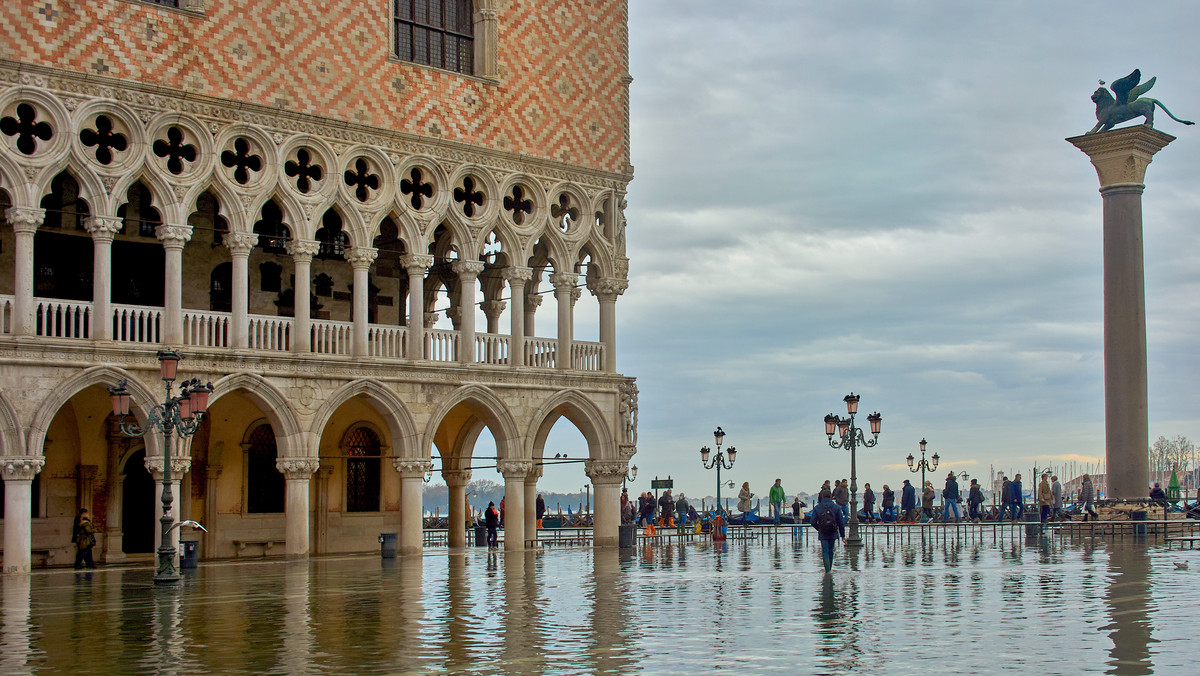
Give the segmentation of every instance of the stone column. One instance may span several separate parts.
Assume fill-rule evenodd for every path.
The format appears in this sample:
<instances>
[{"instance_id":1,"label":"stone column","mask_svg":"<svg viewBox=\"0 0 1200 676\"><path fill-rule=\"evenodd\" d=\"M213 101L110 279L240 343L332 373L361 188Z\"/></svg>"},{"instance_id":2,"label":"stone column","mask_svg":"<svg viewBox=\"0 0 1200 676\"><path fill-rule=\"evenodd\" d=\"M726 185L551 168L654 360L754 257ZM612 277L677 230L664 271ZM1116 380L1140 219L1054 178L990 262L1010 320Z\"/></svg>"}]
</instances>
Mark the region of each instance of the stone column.
<instances>
[{"instance_id":1,"label":"stone column","mask_svg":"<svg viewBox=\"0 0 1200 676\"><path fill-rule=\"evenodd\" d=\"M172 450L170 483L173 499L171 503L171 516L174 523L180 523L180 507L183 500L188 499L179 491L183 479L190 469L191 457L177 455L176 452L179 447L177 436L171 436L171 443L177 445ZM162 505L164 456L146 456L145 465L155 479L155 495L152 512L155 516L154 541L155 551L161 546L161 528L159 528L159 519L163 514ZM174 566L178 569L180 550L180 528L170 530L170 545L174 548L175 554Z\"/></svg>"},{"instance_id":2,"label":"stone column","mask_svg":"<svg viewBox=\"0 0 1200 676\"><path fill-rule=\"evenodd\" d=\"M604 347L603 364L603 371L607 373L616 373L616 348L615 305L617 297L622 294L628 286L628 281L616 278L603 278L589 285L589 289L598 300L600 309L599 318L600 340Z\"/></svg>"},{"instance_id":3,"label":"stone column","mask_svg":"<svg viewBox=\"0 0 1200 676\"><path fill-rule=\"evenodd\" d=\"M31 532L32 520L31 503L32 495L31 484L34 477L44 466L44 458L40 456L0 456L0 478L4 480L5 496L5 503L3 573L29 573L32 555L31 548Z\"/></svg>"},{"instance_id":4,"label":"stone column","mask_svg":"<svg viewBox=\"0 0 1200 676\"><path fill-rule=\"evenodd\" d=\"M493 79L497 77L498 57L498 26L497 9L493 7L480 7L474 16L474 51L475 75L479 77Z\"/></svg>"},{"instance_id":5,"label":"stone column","mask_svg":"<svg viewBox=\"0 0 1200 676\"><path fill-rule=\"evenodd\" d=\"M398 551L399 555L418 555L422 553L423 543L423 505L422 496L424 475L433 470L433 462L422 458L400 458L393 461L394 468L401 474L401 525L399 534Z\"/></svg>"},{"instance_id":6,"label":"stone column","mask_svg":"<svg viewBox=\"0 0 1200 676\"><path fill-rule=\"evenodd\" d=\"M572 348L573 338L573 309L578 279L578 273L556 273L550 276L549 280L555 289L555 295L558 307L558 333L556 355L556 368L565 370L573 368Z\"/></svg>"},{"instance_id":7,"label":"stone column","mask_svg":"<svg viewBox=\"0 0 1200 676\"><path fill-rule=\"evenodd\" d=\"M46 209L22 207L9 207L5 212L5 216L14 232L14 312L12 324L12 333L18 335L33 335L37 327L34 318L34 272L33 268L34 252L34 237L38 226L42 224ZM28 570L28 560L24 568Z\"/></svg>"},{"instance_id":8,"label":"stone column","mask_svg":"<svg viewBox=\"0 0 1200 676\"><path fill-rule=\"evenodd\" d=\"M218 488L220 476L224 466L210 463L206 467L206 477L204 511L204 519L202 523L208 531L201 534L202 545L203 549L200 554L207 558L215 558L215 549L219 532L221 525L218 520Z\"/></svg>"},{"instance_id":9,"label":"stone column","mask_svg":"<svg viewBox=\"0 0 1200 676\"><path fill-rule=\"evenodd\" d=\"M524 321L524 333L525 337L530 338L536 337L536 311L543 301L542 295L535 293L527 293L524 300L524 308L525 312Z\"/></svg>"},{"instance_id":10,"label":"stone column","mask_svg":"<svg viewBox=\"0 0 1200 676\"><path fill-rule=\"evenodd\" d=\"M505 478L505 520L504 529L506 550L522 550L525 546L524 483L526 477L533 468L533 462L529 460L502 460L497 462L497 469Z\"/></svg>"},{"instance_id":11,"label":"stone column","mask_svg":"<svg viewBox=\"0 0 1200 676\"><path fill-rule=\"evenodd\" d=\"M532 279L532 268L515 266L510 266L503 269L502 276L509 283L511 300L510 327L509 366L517 368L524 366L525 310L525 293L526 283Z\"/></svg>"},{"instance_id":12,"label":"stone column","mask_svg":"<svg viewBox=\"0 0 1200 676\"><path fill-rule=\"evenodd\" d=\"M76 465L77 477L77 502L76 509L87 509L93 516L91 517L94 523L99 521L93 507L94 487L95 479L99 471L99 467L94 465Z\"/></svg>"},{"instance_id":13,"label":"stone column","mask_svg":"<svg viewBox=\"0 0 1200 676\"><path fill-rule=\"evenodd\" d=\"M466 485L470 482L472 474L470 470L443 470L442 474L448 488L449 512L448 517L449 521L448 538L450 547L466 547L469 535L466 528L467 513L466 506Z\"/></svg>"},{"instance_id":14,"label":"stone column","mask_svg":"<svg viewBox=\"0 0 1200 676\"><path fill-rule=\"evenodd\" d=\"M314 240L292 240L288 245L288 252L292 255L294 264L294 316L292 342L293 352L307 354L311 352L311 325L310 308L311 264L312 258L319 250L319 243Z\"/></svg>"},{"instance_id":15,"label":"stone column","mask_svg":"<svg viewBox=\"0 0 1200 676\"><path fill-rule=\"evenodd\" d=\"M460 333L458 358L461 363L475 363L475 327L476 283L478 276L484 269L484 264L480 261L457 260L452 265L452 270L458 275L459 285Z\"/></svg>"},{"instance_id":16,"label":"stone column","mask_svg":"<svg viewBox=\"0 0 1200 676\"><path fill-rule=\"evenodd\" d=\"M93 290L90 335L93 340L111 340L113 322L111 304L111 292L112 282L111 267L112 257L111 252L116 233L120 230L122 223L120 218L112 216L95 216L85 219L85 227L91 235L93 242Z\"/></svg>"},{"instance_id":17,"label":"stone column","mask_svg":"<svg viewBox=\"0 0 1200 676\"><path fill-rule=\"evenodd\" d=\"M507 306L507 302L499 300L487 300L480 305L486 317L488 334L499 334L499 318ZM485 363L494 364L502 363L503 357L501 346L494 341L488 340L486 348Z\"/></svg>"},{"instance_id":18,"label":"stone column","mask_svg":"<svg viewBox=\"0 0 1200 676\"><path fill-rule=\"evenodd\" d=\"M369 357L368 335L369 325L369 296L370 292L369 269L376 258L378 253L377 249L364 247L355 247L346 254L347 260L351 263L353 274L353 326L352 355L361 358Z\"/></svg>"},{"instance_id":19,"label":"stone column","mask_svg":"<svg viewBox=\"0 0 1200 676\"><path fill-rule=\"evenodd\" d=\"M323 553L327 550L329 502L329 486L333 472L332 467L321 467L317 472L317 498L315 542L313 548L313 553Z\"/></svg>"},{"instance_id":20,"label":"stone column","mask_svg":"<svg viewBox=\"0 0 1200 676\"><path fill-rule=\"evenodd\" d=\"M183 345L182 286L182 252L192 234L192 228L185 224L165 224L157 227L156 236L163 245L165 253L164 292L164 316L161 331L161 343L168 345Z\"/></svg>"},{"instance_id":21,"label":"stone column","mask_svg":"<svg viewBox=\"0 0 1200 676\"><path fill-rule=\"evenodd\" d=\"M258 235L238 232L226 234L223 238L223 242L231 254L231 311L230 344L235 349L246 349L249 345L249 277L248 262L249 254L257 244Z\"/></svg>"},{"instance_id":22,"label":"stone column","mask_svg":"<svg viewBox=\"0 0 1200 676\"><path fill-rule=\"evenodd\" d=\"M1145 496L1149 480L1145 297L1144 285L1141 198L1146 170L1154 154L1173 141L1174 137L1144 125L1066 139L1089 156L1098 174L1103 202L1105 413L1108 498L1140 498Z\"/></svg>"},{"instance_id":23,"label":"stone column","mask_svg":"<svg viewBox=\"0 0 1200 676\"><path fill-rule=\"evenodd\" d=\"M593 538L595 547L614 547L618 545L618 529L620 522L620 491L622 481L626 475L627 463L619 461L608 461L586 460L585 465L585 472L595 487L595 497L593 509Z\"/></svg>"},{"instance_id":24,"label":"stone column","mask_svg":"<svg viewBox=\"0 0 1200 676\"><path fill-rule=\"evenodd\" d=\"M285 551L287 558L304 558L309 555L310 513L310 477L319 469L320 460L316 458L279 458L276 464L278 470L285 475L286 485L285 502Z\"/></svg>"},{"instance_id":25,"label":"stone column","mask_svg":"<svg viewBox=\"0 0 1200 676\"><path fill-rule=\"evenodd\" d=\"M543 474L543 467L536 464L526 476L524 482L524 514L525 546L530 548L537 547L538 534L536 508L537 490L537 483Z\"/></svg>"},{"instance_id":26,"label":"stone column","mask_svg":"<svg viewBox=\"0 0 1200 676\"><path fill-rule=\"evenodd\" d=\"M399 260L407 271L409 283L409 298L408 317L406 329L408 338L408 358L415 360L425 360L424 349L425 307L424 294L424 280L429 267L433 264L433 256L425 254L409 254Z\"/></svg>"}]
</instances>

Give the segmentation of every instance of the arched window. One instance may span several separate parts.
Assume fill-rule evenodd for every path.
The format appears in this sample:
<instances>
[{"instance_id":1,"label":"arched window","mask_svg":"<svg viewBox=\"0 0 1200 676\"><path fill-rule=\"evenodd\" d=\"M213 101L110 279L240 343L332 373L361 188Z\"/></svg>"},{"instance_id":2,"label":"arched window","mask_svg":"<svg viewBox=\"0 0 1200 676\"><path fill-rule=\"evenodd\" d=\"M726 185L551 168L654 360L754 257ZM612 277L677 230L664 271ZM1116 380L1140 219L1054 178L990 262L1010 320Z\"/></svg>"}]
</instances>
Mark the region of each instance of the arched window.
<instances>
[{"instance_id":1,"label":"arched window","mask_svg":"<svg viewBox=\"0 0 1200 676\"><path fill-rule=\"evenodd\" d=\"M466 74L474 74L474 13L473 0L395 0L395 55L402 60Z\"/></svg>"},{"instance_id":2,"label":"arched window","mask_svg":"<svg viewBox=\"0 0 1200 676\"><path fill-rule=\"evenodd\" d=\"M230 262L225 262L217 265L210 274L210 311L231 312L232 292L231 288L232 276L232 267Z\"/></svg>"},{"instance_id":3,"label":"arched window","mask_svg":"<svg viewBox=\"0 0 1200 676\"><path fill-rule=\"evenodd\" d=\"M284 513L285 478L276 466L277 454L275 434L270 424L263 423L257 426L250 433L244 446L246 451L247 485L247 513Z\"/></svg>"},{"instance_id":4,"label":"arched window","mask_svg":"<svg viewBox=\"0 0 1200 676\"><path fill-rule=\"evenodd\" d=\"M366 427L357 427L347 436L345 444L346 466L346 503L348 512L372 512L379 511L380 481L380 463L381 447L379 439L375 432Z\"/></svg>"}]
</instances>

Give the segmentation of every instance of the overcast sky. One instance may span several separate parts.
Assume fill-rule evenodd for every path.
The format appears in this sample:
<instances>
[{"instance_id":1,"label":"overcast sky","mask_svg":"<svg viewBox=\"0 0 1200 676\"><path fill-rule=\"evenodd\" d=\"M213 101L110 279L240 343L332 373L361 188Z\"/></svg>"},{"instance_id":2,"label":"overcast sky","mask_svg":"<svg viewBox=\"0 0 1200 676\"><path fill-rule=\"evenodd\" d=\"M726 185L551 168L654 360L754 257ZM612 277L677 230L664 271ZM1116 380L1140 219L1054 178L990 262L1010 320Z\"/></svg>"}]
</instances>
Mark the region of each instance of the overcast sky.
<instances>
[{"instance_id":1,"label":"overcast sky","mask_svg":"<svg viewBox=\"0 0 1200 676\"><path fill-rule=\"evenodd\" d=\"M637 378L641 392L637 490L648 488L647 477L672 475L685 493L713 494L716 473L701 469L698 451L719 424L739 451L736 467L722 477L747 482L762 497L777 476L789 491L814 492L823 478L849 477L849 453L828 449L821 419L828 412L844 414L843 396L861 393L861 413L879 410L885 419L878 445L858 456L859 482L896 485L910 476L902 464L924 436L944 467L987 478L989 469L1102 459L1104 452L1102 324L1101 202L1096 175L1086 156L1065 141L1096 123L1090 95L1101 79L1110 82L1136 68L1160 80L1151 92L1181 118L1200 118L1200 6L1193 2L800 2L793 0L637 0L631 2L632 138L635 170L627 213L631 285L618 304L619 369ZM1179 137L1149 167L1144 212L1151 440L1159 435L1200 437L1200 128L1177 124L1159 112L1156 127ZM546 468L546 488L582 486L577 468ZM563 420L547 445L583 450L582 438Z\"/></svg>"}]
</instances>

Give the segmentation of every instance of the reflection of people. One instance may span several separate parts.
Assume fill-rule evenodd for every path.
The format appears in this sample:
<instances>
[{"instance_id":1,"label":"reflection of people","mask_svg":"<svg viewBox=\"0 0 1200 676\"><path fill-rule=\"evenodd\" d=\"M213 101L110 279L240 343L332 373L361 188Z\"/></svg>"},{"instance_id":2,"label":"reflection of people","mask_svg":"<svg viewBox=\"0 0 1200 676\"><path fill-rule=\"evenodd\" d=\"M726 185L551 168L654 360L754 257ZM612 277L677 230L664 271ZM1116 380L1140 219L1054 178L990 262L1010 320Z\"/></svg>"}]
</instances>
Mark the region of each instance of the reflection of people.
<instances>
[{"instance_id":1,"label":"reflection of people","mask_svg":"<svg viewBox=\"0 0 1200 676\"><path fill-rule=\"evenodd\" d=\"M737 504L737 509L744 514L749 512L752 507L751 498L755 495L750 491L749 482L744 482L738 496L739 500Z\"/></svg>"},{"instance_id":2,"label":"reflection of people","mask_svg":"<svg viewBox=\"0 0 1200 676\"><path fill-rule=\"evenodd\" d=\"M779 526L783 503L785 499L785 492L781 485L781 479L777 478L769 491L769 502L773 512L774 520L775 525Z\"/></svg>"},{"instance_id":3,"label":"reflection of people","mask_svg":"<svg viewBox=\"0 0 1200 676\"><path fill-rule=\"evenodd\" d=\"M485 523L487 531L487 544L490 549L495 549L498 545L497 531L500 520L500 513L496 510L494 502L490 502L485 512Z\"/></svg>"},{"instance_id":4,"label":"reflection of people","mask_svg":"<svg viewBox=\"0 0 1200 676\"><path fill-rule=\"evenodd\" d=\"M845 540L845 527L846 520L842 510L835 504L829 491L822 490L819 496L819 502L813 511L810 520L812 526L817 530L822 549L822 560L827 575L831 572L835 540L840 539Z\"/></svg>"},{"instance_id":5,"label":"reflection of people","mask_svg":"<svg viewBox=\"0 0 1200 676\"><path fill-rule=\"evenodd\" d=\"M73 539L77 548L74 569L95 568L92 551L96 543L94 526L90 520L87 509L80 509L77 517L73 526Z\"/></svg>"}]
</instances>

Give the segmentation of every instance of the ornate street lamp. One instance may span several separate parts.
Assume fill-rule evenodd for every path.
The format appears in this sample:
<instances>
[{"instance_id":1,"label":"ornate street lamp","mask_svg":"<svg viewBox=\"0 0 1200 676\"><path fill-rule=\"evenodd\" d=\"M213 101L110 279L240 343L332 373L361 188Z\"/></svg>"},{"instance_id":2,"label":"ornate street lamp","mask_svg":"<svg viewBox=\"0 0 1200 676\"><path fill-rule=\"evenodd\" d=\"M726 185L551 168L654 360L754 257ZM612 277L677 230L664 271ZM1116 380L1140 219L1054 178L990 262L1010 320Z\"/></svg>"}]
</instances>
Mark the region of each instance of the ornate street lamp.
<instances>
[{"instance_id":1,"label":"ornate street lamp","mask_svg":"<svg viewBox=\"0 0 1200 676\"><path fill-rule=\"evenodd\" d=\"M722 454L721 447L725 434L719 425L713 434L717 450L710 463L711 448L705 446L700 449L702 464L706 469L716 468L717 474L717 490L716 497L718 514L722 511L721 496L721 488L722 484L720 476L721 469L731 469L736 459L736 448L731 446ZM728 454L728 463L725 462L725 454Z\"/></svg>"},{"instance_id":2,"label":"ornate street lamp","mask_svg":"<svg viewBox=\"0 0 1200 676\"><path fill-rule=\"evenodd\" d=\"M622 478L622 487L624 492L626 481L631 482L635 481L637 476L638 469L636 465L634 465L628 469L626 473Z\"/></svg>"},{"instance_id":3,"label":"ornate street lamp","mask_svg":"<svg viewBox=\"0 0 1200 676\"><path fill-rule=\"evenodd\" d=\"M841 418L831 413L824 418L827 437L832 448L841 448L849 450L851 459L850 498L851 502L849 534L846 541L846 546L862 546L857 515L856 449L860 446L867 448L875 446L880 432L882 417L880 413L875 412L867 416L870 427L871 439L866 438L862 429L854 425L860 397L851 393L844 398L849 417Z\"/></svg>"},{"instance_id":4,"label":"ornate street lamp","mask_svg":"<svg viewBox=\"0 0 1200 676\"><path fill-rule=\"evenodd\" d=\"M928 461L925 456L927 442L923 437L919 444L922 455L920 461L914 466L914 457L911 453L907 457L907 463L911 473L921 472L921 490L924 491L925 481L925 471L936 471L940 458L938 454L934 453Z\"/></svg>"},{"instance_id":5,"label":"ornate street lamp","mask_svg":"<svg viewBox=\"0 0 1200 676\"><path fill-rule=\"evenodd\" d=\"M172 396L172 386L182 354L178 351L161 350L156 353L160 363L160 376L165 383L166 397L163 403L153 407L144 425L125 422L130 410L131 397L123 380L114 387L109 387L113 413L118 419L120 431L126 436L142 437L154 430L162 433L164 460L162 482L161 542L157 551L158 563L154 582L159 583L176 583L181 578L174 565L175 549L171 542L170 532L174 527L171 509L173 498L171 487L171 436L177 434L182 438L192 436L197 430L206 411L209 397L213 390L211 382L203 385L199 379L187 380L180 384L180 396Z\"/></svg>"}]
</instances>

